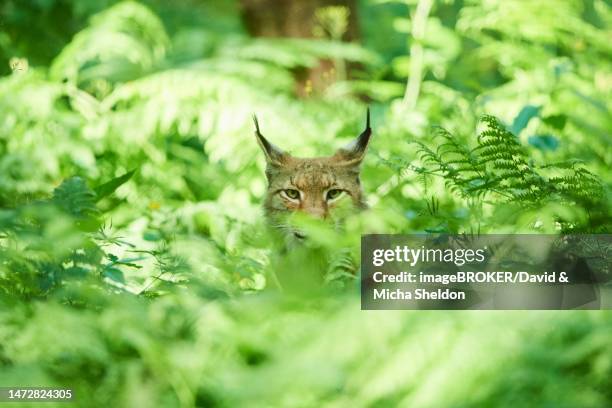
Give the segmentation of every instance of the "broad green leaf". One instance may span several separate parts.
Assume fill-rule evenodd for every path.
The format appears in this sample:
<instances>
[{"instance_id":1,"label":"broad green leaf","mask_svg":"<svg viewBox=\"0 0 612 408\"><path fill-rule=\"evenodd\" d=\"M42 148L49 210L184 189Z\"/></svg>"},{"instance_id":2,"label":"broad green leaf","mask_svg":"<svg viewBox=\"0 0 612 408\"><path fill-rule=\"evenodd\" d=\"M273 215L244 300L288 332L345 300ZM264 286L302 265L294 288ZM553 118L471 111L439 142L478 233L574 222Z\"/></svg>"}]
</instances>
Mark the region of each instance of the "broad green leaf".
<instances>
[{"instance_id":1,"label":"broad green leaf","mask_svg":"<svg viewBox=\"0 0 612 408\"><path fill-rule=\"evenodd\" d=\"M134 174L137 170L133 170L113 179L94 188L94 191L96 195L96 200L98 201L107 196L111 194L118 188L130 179Z\"/></svg>"}]
</instances>

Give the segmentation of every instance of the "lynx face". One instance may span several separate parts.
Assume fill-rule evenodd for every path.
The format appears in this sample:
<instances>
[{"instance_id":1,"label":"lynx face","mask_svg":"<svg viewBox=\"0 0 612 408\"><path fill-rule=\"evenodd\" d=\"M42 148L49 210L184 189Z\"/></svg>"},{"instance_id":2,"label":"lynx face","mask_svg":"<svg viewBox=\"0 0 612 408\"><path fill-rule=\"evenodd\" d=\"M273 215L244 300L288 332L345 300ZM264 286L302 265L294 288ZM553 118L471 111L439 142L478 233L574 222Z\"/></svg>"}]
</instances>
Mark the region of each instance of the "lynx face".
<instances>
[{"instance_id":1,"label":"lynx face","mask_svg":"<svg viewBox=\"0 0 612 408\"><path fill-rule=\"evenodd\" d=\"M293 238L301 239L305 238L304 233L290 226L286 221L293 213L300 212L312 217L337 223L336 211L339 207L346 209L347 205L355 209L365 208L366 206L359 178L360 165L365 155L371 135L370 120L368 111L365 131L350 144L340 149L333 156L314 158L302 158L294 157L270 143L261 133L256 117L255 122L257 139L266 157L266 172L268 187L264 207L267 218L271 225L283 231Z\"/></svg>"}]
</instances>

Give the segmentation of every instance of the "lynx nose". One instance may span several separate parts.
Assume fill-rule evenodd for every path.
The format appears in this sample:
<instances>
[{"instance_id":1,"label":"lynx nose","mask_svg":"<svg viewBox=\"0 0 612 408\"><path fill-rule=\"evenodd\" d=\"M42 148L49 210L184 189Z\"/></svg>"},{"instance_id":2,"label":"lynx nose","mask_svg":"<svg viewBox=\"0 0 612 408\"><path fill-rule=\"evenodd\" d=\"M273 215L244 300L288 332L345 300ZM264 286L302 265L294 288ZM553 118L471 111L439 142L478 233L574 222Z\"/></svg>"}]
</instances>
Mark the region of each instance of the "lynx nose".
<instances>
[{"instance_id":1,"label":"lynx nose","mask_svg":"<svg viewBox=\"0 0 612 408\"><path fill-rule=\"evenodd\" d=\"M316 219L320 219L322 220L326 218L327 217L327 213L326 209L318 207L310 207L306 208L303 208L303 212L309 216Z\"/></svg>"}]
</instances>

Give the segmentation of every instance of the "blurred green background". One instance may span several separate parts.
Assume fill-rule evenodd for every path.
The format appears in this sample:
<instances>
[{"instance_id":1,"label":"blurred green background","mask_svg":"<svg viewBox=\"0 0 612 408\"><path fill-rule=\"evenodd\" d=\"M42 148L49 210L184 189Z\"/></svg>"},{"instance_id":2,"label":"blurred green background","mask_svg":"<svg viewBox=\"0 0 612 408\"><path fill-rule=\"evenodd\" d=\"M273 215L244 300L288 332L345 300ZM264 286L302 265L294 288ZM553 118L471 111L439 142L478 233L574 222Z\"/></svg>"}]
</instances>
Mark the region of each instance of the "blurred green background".
<instances>
[{"instance_id":1,"label":"blurred green background","mask_svg":"<svg viewBox=\"0 0 612 408\"><path fill-rule=\"evenodd\" d=\"M330 407L612 407L612 314L606 311L522 312L363 312L358 309L359 239L361 233L610 233L612 42L612 9L609 0L342 0L192 0L131 2L108 0L1 0L0 9L0 386L59 386L75 388L77 406ZM361 175L371 208L346 220L343 232L312 224L309 244L282 256L265 226L260 206L265 192L264 160L254 140L251 116L257 114L266 137L297 155L328 155L363 130L366 107L371 108L374 136Z\"/></svg>"}]
</instances>

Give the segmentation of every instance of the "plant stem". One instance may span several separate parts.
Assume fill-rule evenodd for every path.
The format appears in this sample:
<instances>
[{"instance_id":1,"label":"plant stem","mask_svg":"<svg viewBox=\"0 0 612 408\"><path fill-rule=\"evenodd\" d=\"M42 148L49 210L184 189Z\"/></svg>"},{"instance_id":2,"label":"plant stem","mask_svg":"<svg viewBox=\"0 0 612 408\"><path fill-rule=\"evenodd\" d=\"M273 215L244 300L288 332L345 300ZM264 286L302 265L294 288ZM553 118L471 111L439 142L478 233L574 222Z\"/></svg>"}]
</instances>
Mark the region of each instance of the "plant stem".
<instances>
[{"instance_id":1,"label":"plant stem","mask_svg":"<svg viewBox=\"0 0 612 408\"><path fill-rule=\"evenodd\" d=\"M425 34L427 20L434 0L419 0L415 13L412 19L412 25L411 34L412 38L410 50L410 62L409 75L404 96L404 102L408 108L412 109L416 107L417 100L419 95L423 72L424 54L424 50L422 44Z\"/></svg>"}]
</instances>

